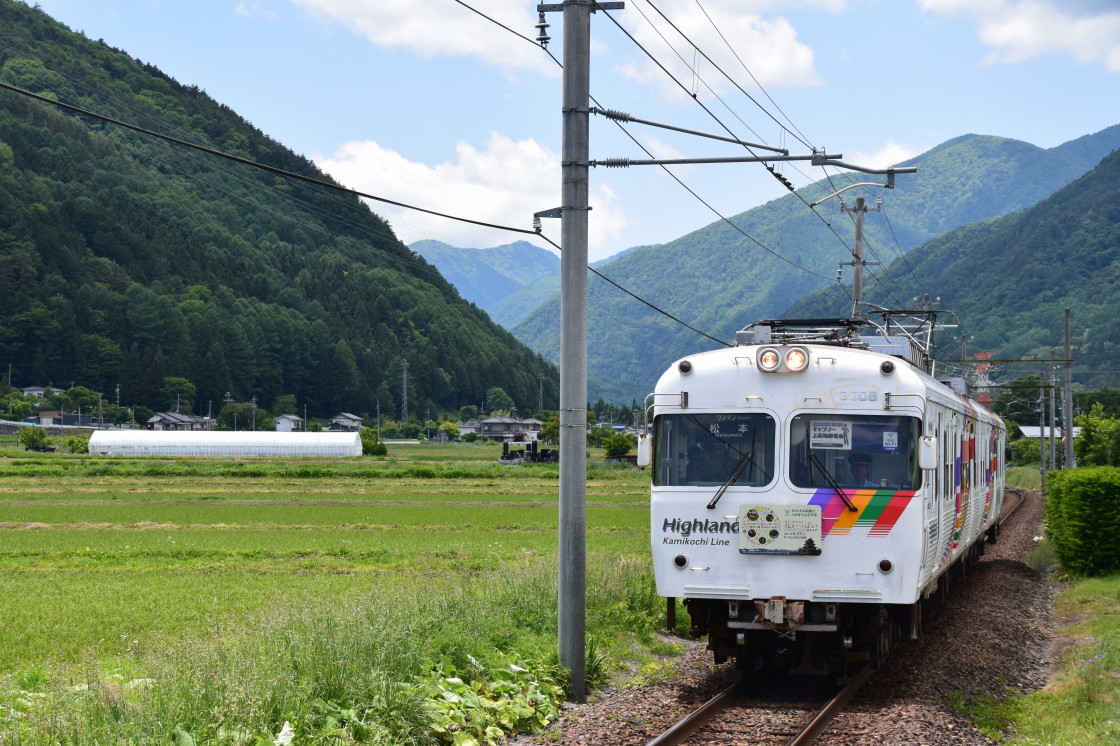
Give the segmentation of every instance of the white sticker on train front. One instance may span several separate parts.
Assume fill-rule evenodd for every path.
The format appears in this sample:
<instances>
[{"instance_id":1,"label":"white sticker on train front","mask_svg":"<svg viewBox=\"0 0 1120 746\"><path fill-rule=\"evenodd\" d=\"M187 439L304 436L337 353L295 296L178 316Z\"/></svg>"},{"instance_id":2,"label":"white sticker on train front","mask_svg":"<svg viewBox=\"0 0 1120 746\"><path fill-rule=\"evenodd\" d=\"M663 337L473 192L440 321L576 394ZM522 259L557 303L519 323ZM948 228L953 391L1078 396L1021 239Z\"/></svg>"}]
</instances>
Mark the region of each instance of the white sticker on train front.
<instances>
[{"instance_id":1,"label":"white sticker on train front","mask_svg":"<svg viewBox=\"0 0 1120 746\"><path fill-rule=\"evenodd\" d=\"M739 552L743 554L778 554L817 555L821 554L821 512L819 506L773 505L742 505L739 514Z\"/></svg>"}]
</instances>

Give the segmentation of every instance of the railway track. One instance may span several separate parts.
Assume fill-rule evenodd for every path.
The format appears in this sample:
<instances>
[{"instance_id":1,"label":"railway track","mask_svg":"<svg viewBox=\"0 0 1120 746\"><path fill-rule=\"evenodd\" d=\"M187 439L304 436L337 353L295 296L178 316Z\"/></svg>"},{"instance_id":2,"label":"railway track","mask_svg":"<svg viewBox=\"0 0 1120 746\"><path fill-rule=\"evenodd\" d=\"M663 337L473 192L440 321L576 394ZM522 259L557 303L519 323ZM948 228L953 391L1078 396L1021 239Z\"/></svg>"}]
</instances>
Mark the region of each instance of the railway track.
<instances>
[{"instance_id":1,"label":"railway track","mask_svg":"<svg viewBox=\"0 0 1120 746\"><path fill-rule=\"evenodd\" d=\"M758 697L742 679L734 684L676 723L646 746L684 746L688 744L703 744L707 746L748 743L760 746L806 746L825 730L829 723L870 677L873 670L865 667L841 689L830 694L821 692L816 682L800 690L788 680L781 685L784 691Z\"/></svg>"},{"instance_id":2,"label":"railway track","mask_svg":"<svg viewBox=\"0 0 1120 746\"><path fill-rule=\"evenodd\" d=\"M761 746L805 746L812 743L825 730L832 719L841 712L844 706L873 675L873 670L869 667L863 669L844 687L830 696L804 690L799 694L791 692L785 696L755 697L745 680L738 681L677 722L656 738L648 742L646 746L684 746L692 744L710 746L748 743ZM1018 489L1007 489L1006 493L1014 493L1019 499L1013 504L1005 507L1001 524L1009 520L1025 501L1025 495Z\"/></svg>"}]
</instances>

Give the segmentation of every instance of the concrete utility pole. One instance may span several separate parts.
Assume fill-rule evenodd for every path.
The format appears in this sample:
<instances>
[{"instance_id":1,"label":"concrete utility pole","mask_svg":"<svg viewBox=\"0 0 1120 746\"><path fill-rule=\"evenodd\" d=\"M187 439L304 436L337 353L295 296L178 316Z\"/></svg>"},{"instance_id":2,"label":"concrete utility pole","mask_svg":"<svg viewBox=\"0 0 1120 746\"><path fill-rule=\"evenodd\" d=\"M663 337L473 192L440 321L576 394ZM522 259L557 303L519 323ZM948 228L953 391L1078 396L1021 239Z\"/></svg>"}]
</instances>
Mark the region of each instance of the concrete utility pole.
<instances>
[{"instance_id":1,"label":"concrete utility pole","mask_svg":"<svg viewBox=\"0 0 1120 746\"><path fill-rule=\"evenodd\" d=\"M408 418L407 385L407 372L409 365L407 360L402 359L401 363L402 369L402 409L401 422L402 424L407 423Z\"/></svg>"},{"instance_id":2,"label":"concrete utility pole","mask_svg":"<svg viewBox=\"0 0 1120 746\"><path fill-rule=\"evenodd\" d=\"M562 180L561 231L560 430L558 643L560 660L571 672L571 699L586 702L585 681L586 563L585 551L586 475L588 276L587 262L589 195L590 16L594 8L609 10L624 8L623 2L600 2L594 6L590 0L567 0L558 4L540 4L536 7L541 17L539 41L546 45L544 12L563 11Z\"/></svg>"},{"instance_id":3,"label":"concrete utility pole","mask_svg":"<svg viewBox=\"0 0 1120 746\"><path fill-rule=\"evenodd\" d=\"M1046 426L1045 387L1044 377L1040 373L1039 378L1039 398L1038 398L1040 433L1039 443L1040 447L1040 464L1041 492L1045 497L1046 491L1046 486L1045 481L1047 470L1047 451L1045 437Z\"/></svg>"},{"instance_id":4,"label":"concrete utility pole","mask_svg":"<svg viewBox=\"0 0 1120 746\"><path fill-rule=\"evenodd\" d=\"M590 3L569 0L563 4L564 21L563 82L561 273L560 390L559 580L558 621L560 661L571 671L571 698L577 702L586 702L585 678L586 570L586 481L588 276L587 278L589 122Z\"/></svg>"},{"instance_id":5,"label":"concrete utility pole","mask_svg":"<svg viewBox=\"0 0 1120 746\"><path fill-rule=\"evenodd\" d=\"M1063 401L1062 399L1065 468L1070 469L1077 467L1073 449L1073 429L1074 425L1072 379L1072 351L1071 328L1071 309L1066 307L1064 325L1064 357L1065 361Z\"/></svg>"},{"instance_id":6,"label":"concrete utility pole","mask_svg":"<svg viewBox=\"0 0 1120 746\"><path fill-rule=\"evenodd\" d=\"M1050 369L1049 416L1050 427L1049 434L1049 444L1050 450L1049 461L1052 469L1057 469L1056 446L1056 414L1055 397L1056 379L1053 361ZM1051 351L1051 359L1053 360L1053 354Z\"/></svg>"},{"instance_id":7,"label":"concrete utility pole","mask_svg":"<svg viewBox=\"0 0 1120 746\"><path fill-rule=\"evenodd\" d=\"M855 213L855 245L852 262L845 262L841 264L853 266L853 303L852 318L860 318L862 314L862 271L864 266L875 265L879 262L864 262L863 257L863 222L865 213L871 211L881 211L881 203L874 208L866 207L864 196L858 196L855 208L848 208L841 200L841 211Z\"/></svg>"}]
</instances>

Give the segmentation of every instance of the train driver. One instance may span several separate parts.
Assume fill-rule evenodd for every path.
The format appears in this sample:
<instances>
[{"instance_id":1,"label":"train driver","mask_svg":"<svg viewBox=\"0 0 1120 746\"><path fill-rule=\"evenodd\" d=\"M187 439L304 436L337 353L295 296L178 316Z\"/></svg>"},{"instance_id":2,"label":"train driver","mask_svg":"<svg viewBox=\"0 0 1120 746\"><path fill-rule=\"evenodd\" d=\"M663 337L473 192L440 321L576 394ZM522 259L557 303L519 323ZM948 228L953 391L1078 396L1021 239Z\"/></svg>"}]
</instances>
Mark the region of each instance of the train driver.
<instances>
[{"instance_id":1,"label":"train driver","mask_svg":"<svg viewBox=\"0 0 1120 746\"><path fill-rule=\"evenodd\" d=\"M861 488L868 488L878 486L870 480L871 460L870 454L856 453L849 456L848 461L853 481L856 487Z\"/></svg>"}]
</instances>

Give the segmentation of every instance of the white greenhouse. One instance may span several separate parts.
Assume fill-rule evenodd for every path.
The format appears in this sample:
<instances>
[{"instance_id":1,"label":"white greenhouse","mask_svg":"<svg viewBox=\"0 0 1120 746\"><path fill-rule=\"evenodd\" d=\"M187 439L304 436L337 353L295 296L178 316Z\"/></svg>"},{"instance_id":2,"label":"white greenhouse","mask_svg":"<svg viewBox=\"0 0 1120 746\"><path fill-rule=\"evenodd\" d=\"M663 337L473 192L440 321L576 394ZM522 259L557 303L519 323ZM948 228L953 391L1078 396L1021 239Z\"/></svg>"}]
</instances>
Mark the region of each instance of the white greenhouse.
<instances>
[{"instance_id":1,"label":"white greenhouse","mask_svg":"<svg viewBox=\"0 0 1120 746\"><path fill-rule=\"evenodd\" d=\"M354 457L362 455L362 445L358 432L321 432L227 431L157 431L135 430L97 430L92 433L88 448L89 455L112 456L234 457L292 458L307 457Z\"/></svg>"}]
</instances>

